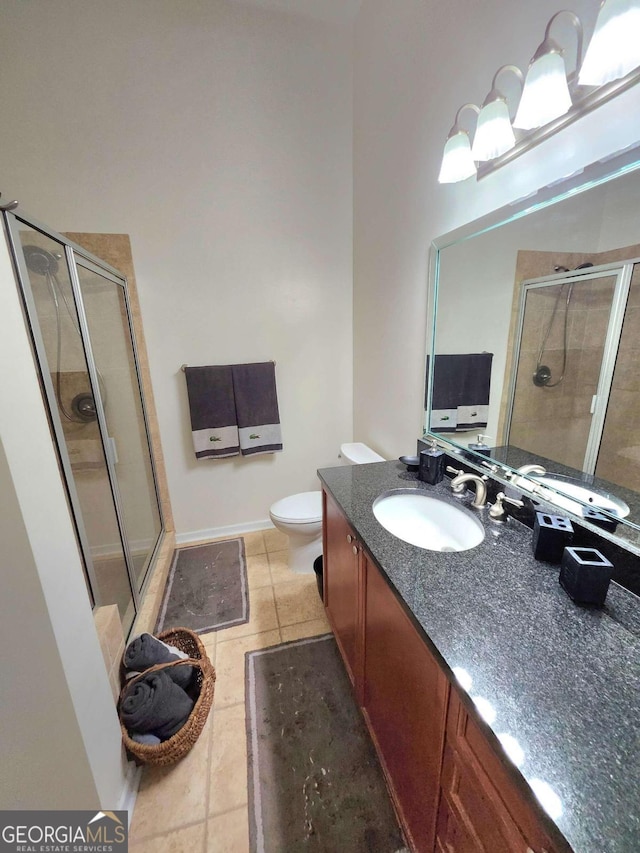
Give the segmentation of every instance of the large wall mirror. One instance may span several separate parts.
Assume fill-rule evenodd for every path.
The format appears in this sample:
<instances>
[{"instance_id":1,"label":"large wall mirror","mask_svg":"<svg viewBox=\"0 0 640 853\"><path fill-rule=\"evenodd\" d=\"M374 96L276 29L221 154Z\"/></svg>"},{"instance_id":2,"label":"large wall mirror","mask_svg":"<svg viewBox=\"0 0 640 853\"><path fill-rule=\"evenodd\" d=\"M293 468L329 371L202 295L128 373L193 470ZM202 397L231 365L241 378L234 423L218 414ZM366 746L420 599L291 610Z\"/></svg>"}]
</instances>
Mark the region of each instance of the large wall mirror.
<instances>
[{"instance_id":1,"label":"large wall mirror","mask_svg":"<svg viewBox=\"0 0 640 853\"><path fill-rule=\"evenodd\" d=\"M566 510L580 516L598 511L616 518L619 538L640 545L640 162L637 151L606 164L595 164L580 177L543 193L531 203L442 238L435 243L432 264L435 299L432 338L428 357L425 431L465 452L479 464L486 458L469 449L482 433L492 458L510 472L532 464L540 467L529 475L545 495L550 492Z\"/></svg>"}]
</instances>

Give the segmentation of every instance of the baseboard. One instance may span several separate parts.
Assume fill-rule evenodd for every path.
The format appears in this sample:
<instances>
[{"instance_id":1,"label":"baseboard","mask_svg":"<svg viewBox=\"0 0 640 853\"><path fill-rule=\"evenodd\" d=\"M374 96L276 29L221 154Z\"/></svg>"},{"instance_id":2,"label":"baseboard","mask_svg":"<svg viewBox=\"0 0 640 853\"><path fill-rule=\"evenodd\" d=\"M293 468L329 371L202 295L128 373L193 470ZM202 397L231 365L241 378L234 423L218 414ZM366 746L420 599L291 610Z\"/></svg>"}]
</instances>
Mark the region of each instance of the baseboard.
<instances>
[{"instance_id":1,"label":"baseboard","mask_svg":"<svg viewBox=\"0 0 640 853\"><path fill-rule=\"evenodd\" d=\"M124 788L118 805L117 810L125 810L128 814L128 822L130 827L133 814L142 772L142 766L136 766L134 762L130 761L128 765Z\"/></svg>"},{"instance_id":2,"label":"baseboard","mask_svg":"<svg viewBox=\"0 0 640 853\"><path fill-rule=\"evenodd\" d=\"M269 519L264 519L253 522L246 522L234 525L230 525L181 533L176 533L176 545L187 544L194 542L225 537L231 537L266 529L276 529Z\"/></svg>"}]
</instances>

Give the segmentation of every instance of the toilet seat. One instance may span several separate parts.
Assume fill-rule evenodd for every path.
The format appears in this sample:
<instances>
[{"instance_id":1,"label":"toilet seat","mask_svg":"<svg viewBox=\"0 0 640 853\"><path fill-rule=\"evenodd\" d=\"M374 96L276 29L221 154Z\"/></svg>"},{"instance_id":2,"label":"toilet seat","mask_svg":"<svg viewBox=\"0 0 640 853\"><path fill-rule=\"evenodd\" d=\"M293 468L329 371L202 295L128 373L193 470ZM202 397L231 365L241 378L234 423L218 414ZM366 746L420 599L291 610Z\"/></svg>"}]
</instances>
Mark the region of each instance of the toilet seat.
<instances>
[{"instance_id":1,"label":"toilet seat","mask_svg":"<svg viewBox=\"0 0 640 853\"><path fill-rule=\"evenodd\" d=\"M322 491L310 491L289 496L277 501L271 506L270 511L272 518L290 524L307 524L311 522L318 522L322 520Z\"/></svg>"}]
</instances>

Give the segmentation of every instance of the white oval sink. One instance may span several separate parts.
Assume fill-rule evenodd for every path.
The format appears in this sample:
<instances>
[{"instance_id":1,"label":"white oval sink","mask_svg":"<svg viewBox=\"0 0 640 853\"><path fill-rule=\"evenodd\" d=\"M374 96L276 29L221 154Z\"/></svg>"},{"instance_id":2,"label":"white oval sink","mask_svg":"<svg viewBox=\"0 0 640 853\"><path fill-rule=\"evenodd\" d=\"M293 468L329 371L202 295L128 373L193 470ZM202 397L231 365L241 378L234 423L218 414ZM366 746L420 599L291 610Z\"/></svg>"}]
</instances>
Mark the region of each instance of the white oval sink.
<instances>
[{"instance_id":1,"label":"white oval sink","mask_svg":"<svg viewBox=\"0 0 640 853\"><path fill-rule=\"evenodd\" d=\"M372 507L374 515L380 524L389 532L400 539L421 548L436 551L462 551L471 549L483 541L485 534L483 525L466 510L421 492L406 492L398 491L382 495L375 500Z\"/></svg>"},{"instance_id":2,"label":"white oval sink","mask_svg":"<svg viewBox=\"0 0 640 853\"><path fill-rule=\"evenodd\" d=\"M601 510L619 518L624 518L630 513L630 508L625 502L613 495L593 489L580 481L561 475L547 474L543 475L529 474L529 477L544 486L550 487L557 493L553 497L553 503L562 508L575 514L580 515L581 504L585 504L596 510Z\"/></svg>"}]
</instances>

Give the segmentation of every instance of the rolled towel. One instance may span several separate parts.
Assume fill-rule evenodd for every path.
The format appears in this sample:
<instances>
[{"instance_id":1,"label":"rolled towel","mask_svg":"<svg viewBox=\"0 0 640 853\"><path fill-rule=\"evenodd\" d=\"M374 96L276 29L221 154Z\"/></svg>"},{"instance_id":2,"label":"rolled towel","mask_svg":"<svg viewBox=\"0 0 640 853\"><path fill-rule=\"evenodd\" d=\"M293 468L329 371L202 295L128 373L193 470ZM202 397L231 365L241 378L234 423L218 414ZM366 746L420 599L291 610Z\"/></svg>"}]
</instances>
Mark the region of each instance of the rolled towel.
<instances>
[{"instance_id":1,"label":"rolled towel","mask_svg":"<svg viewBox=\"0 0 640 853\"><path fill-rule=\"evenodd\" d=\"M186 691L191 684L194 674L194 667L187 664L186 664L169 667L165 670L166 674L179 686Z\"/></svg>"},{"instance_id":2,"label":"rolled towel","mask_svg":"<svg viewBox=\"0 0 640 853\"><path fill-rule=\"evenodd\" d=\"M188 664L181 664L181 665L170 667L164 670L175 683L185 690L190 687L193 680L194 672L194 667ZM142 674L140 671L130 670L125 673L125 681L129 681L134 678Z\"/></svg>"},{"instance_id":3,"label":"rolled towel","mask_svg":"<svg viewBox=\"0 0 640 853\"><path fill-rule=\"evenodd\" d=\"M138 733L130 733L131 739L138 743L145 745L157 745L161 743L160 738L155 735L148 733L144 734Z\"/></svg>"},{"instance_id":4,"label":"rolled towel","mask_svg":"<svg viewBox=\"0 0 640 853\"><path fill-rule=\"evenodd\" d=\"M164 741L172 736L183 726L190 714L194 704L182 688L177 685L163 669L143 676L139 681L130 686L121 703L120 710L121 720L128 731L141 734L152 733Z\"/></svg>"},{"instance_id":5,"label":"rolled towel","mask_svg":"<svg viewBox=\"0 0 640 853\"><path fill-rule=\"evenodd\" d=\"M177 648L162 641L148 633L144 633L130 641L125 651L124 658L125 667L132 670L143 671L151 666L162 663L166 663L180 659L187 659L188 655Z\"/></svg>"}]
</instances>

